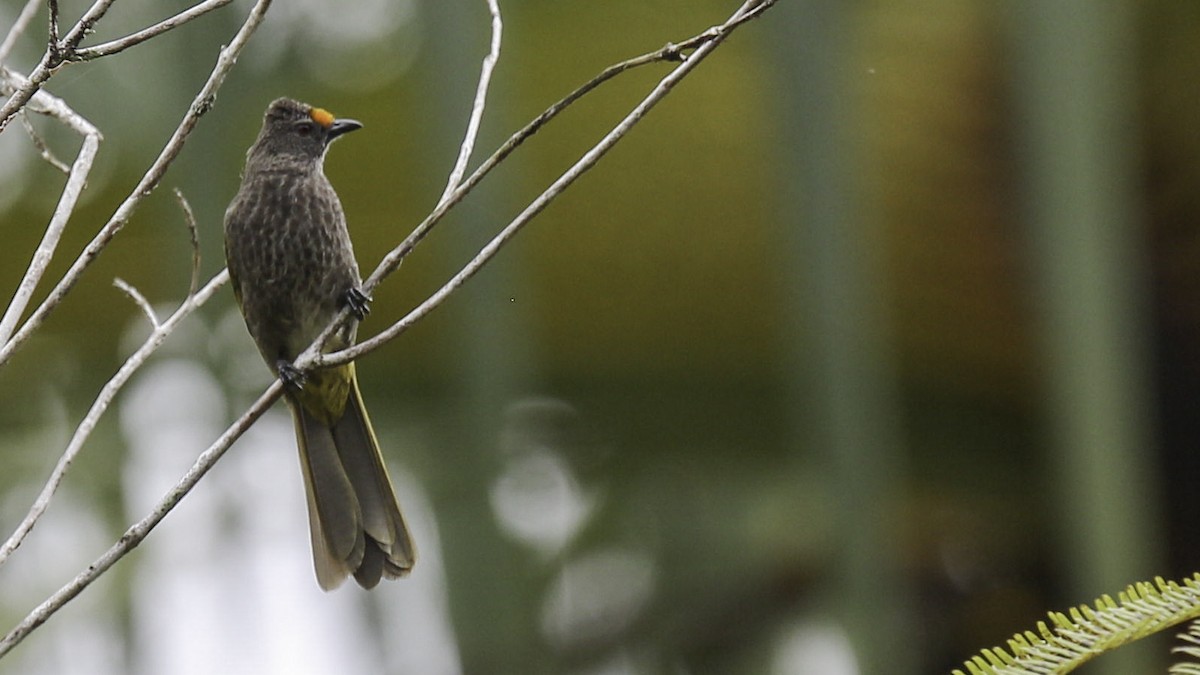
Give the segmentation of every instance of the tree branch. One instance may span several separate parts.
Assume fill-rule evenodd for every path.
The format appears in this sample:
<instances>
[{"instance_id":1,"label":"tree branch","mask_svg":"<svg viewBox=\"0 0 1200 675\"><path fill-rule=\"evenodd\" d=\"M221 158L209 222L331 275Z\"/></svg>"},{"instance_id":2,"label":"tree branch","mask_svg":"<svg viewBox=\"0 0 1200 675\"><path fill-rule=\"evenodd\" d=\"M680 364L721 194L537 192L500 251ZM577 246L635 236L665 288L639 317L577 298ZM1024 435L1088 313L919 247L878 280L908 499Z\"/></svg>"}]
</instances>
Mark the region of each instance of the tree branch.
<instances>
[{"instance_id":1,"label":"tree branch","mask_svg":"<svg viewBox=\"0 0 1200 675\"><path fill-rule=\"evenodd\" d=\"M195 294L198 285L201 263L201 257L198 228L193 210L180 189L174 188L174 193L183 213L189 236L192 252L192 266L189 287L189 295Z\"/></svg>"},{"instance_id":2,"label":"tree branch","mask_svg":"<svg viewBox=\"0 0 1200 675\"><path fill-rule=\"evenodd\" d=\"M50 43L38 64L21 86L14 91L0 108L0 133L4 130L15 114L28 103L31 98L64 62L64 55L72 52L86 35L93 30L95 25L104 15L115 0L97 0L84 14L61 41L57 38L57 4L52 2L50 6Z\"/></svg>"},{"instance_id":3,"label":"tree branch","mask_svg":"<svg viewBox=\"0 0 1200 675\"><path fill-rule=\"evenodd\" d=\"M483 61L465 137L445 189L438 201L439 205L447 201L452 193L459 187L465 174L475 144L486 103L487 94L494 69L499 58L502 38L502 20L499 7L496 0L486 0L492 20L490 51Z\"/></svg>"},{"instance_id":4,"label":"tree branch","mask_svg":"<svg viewBox=\"0 0 1200 675\"><path fill-rule=\"evenodd\" d=\"M127 295L138 307L147 318L153 329L158 329L160 325L160 321L153 307L143 294L130 284L123 279L118 277L113 279L113 285Z\"/></svg>"},{"instance_id":5,"label":"tree branch","mask_svg":"<svg viewBox=\"0 0 1200 675\"><path fill-rule=\"evenodd\" d=\"M206 0L165 20L124 37L89 47L80 48L67 55L67 61L83 62L114 54L146 41L191 21L209 12L229 4L233 0Z\"/></svg>"},{"instance_id":6,"label":"tree branch","mask_svg":"<svg viewBox=\"0 0 1200 675\"><path fill-rule=\"evenodd\" d=\"M36 13L37 9L40 5L40 0L27 0L17 18L2 42L0 42L0 65L6 60L17 41L32 20Z\"/></svg>"},{"instance_id":7,"label":"tree branch","mask_svg":"<svg viewBox=\"0 0 1200 675\"><path fill-rule=\"evenodd\" d=\"M20 114L22 123L27 135L43 159L56 169L65 175L70 175L71 167L67 165L54 154L34 127L27 114L28 108L22 110Z\"/></svg>"},{"instance_id":8,"label":"tree branch","mask_svg":"<svg viewBox=\"0 0 1200 675\"><path fill-rule=\"evenodd\" d=\"M363 283L363 290L368 297L381 280L397 268L407 254L449 210L470 191L462 189L461 182L474 147L483 113L486 107L486 98L492 74L501 49L503 24L497 0L486 0L491 18L491 36L489 52L483 61L465 137L443 193L433 211L402 243L390 252ZM349 317L349 309L343 308L309 347L298 356L293 365L303 371L328 340Z\"/></svg>"},{"instance_id":9,"label":"tree branch","mask_svg":"<svg viewBox=\"0 0 1200 675\"><path fill-rule=\"evenodd\" d=\"M658 50L632 58L609 67L553 105L512 136L460 185L441 199L433 210L402 242L386 255L363 284L363 289L369 296L382 280L397 270L403 260L446 214L459 202L493 169L525 141L574 102L616 76L639 66L666 61L685 62L667 78L684 76L695 66L686 63L698 57L697 63L740 25L758 16L774 4L776 0L746 0L742 6L724 22L678 44L670 43ZM294 365L302 371L344 363L379 347L397 336L444 300L446 296L438 296L445 287L380 334L351 348L353 352L320 353L320 349L349 317L349 310L343 309L310 347L297 358ZM561 187L566 187L598 160L613 144L627 133L627 128L610 140L607 136L597 146L608 143L597 157L581 159L587 165ZM510 234L501 233L495 250L490 249L496 238L481 251L480 267L527 221L521 221ZM474 260L446 284L451 287L446 295L478 271ZM652 92L647 98L652 100L646 110L666 95L673 83L660 93ZM558 189L527 218L537 215L562 189ZM636 124L644 111L629 125ZM689 50L695 50L689 57L684 54Z\"/></svg>"},{"instance_id":10,"label":"tree branch","mask_svg":"<svg viewBox=\"0 0 1200 675\"><path fill-rule=\"evenodd\" d=\"M210 298L214 293L228 282L228 273L223 269L197 293L189 296L165 322L158 324L153 317L153 313L143 299L139 303L151 316L154 329L143 343L122 365L110 380L104 385L87 413L77 427L64 452L26 516L0 548L0 567L4 564L11 555L21 544L45 511L70 467L98 422L118 393L131 377L186 317ZM5 642L0 642L0 657L6 651Z\"/></svg>"},{"instance_id":11,"label":"tree branch","mask_svg":"<svg viewBox=\"0 0 1200 675\"><path fill-rule=\"evenodd\" d=\"M59 40L59 10L57 0L48 0L49 17L48 22L47 54L54 60L61 61L61 44Z\"/></svg>"},{"instance_id":12,"label":"tree branch","mask_svg":"<svg viewBox=\"0 0 1200 675\"><path fill-rule=\"evenodd\" d=\"M119 540L69 583L62 587L30 613L0 640L0 658L75 597L125 555L142 542L145 538L200 480L233 443L238 438L269 409L282 392L282 386L277 380L256 400L254 404L207 449L203 452L177 485L166 494L149 514L129 528ZM219 277L223 283L227 275L223 272Z\"/></svg>"},{"instance_id":13,"label":"tree branch","mask_svg":"<svg viewBox=\"0 0 1200 675\"><path fill-rule=\"evenodd\" d=\"M42 304L11 339L0 339L0 366L39 327L49 311L59 303L89 265L128 220L138 204L159 182L201 116L211 108L215 95L248 40L262 20L272 0L257 0L228 47L223 48L211 73L169 141L133 191L77 259ZM274 387L261 397L260 401L206 451L176 487L164 497L156 509L136 524L98 560L42 604L0 640L1 657L141 541L189 490L243 431L278 397L279 387ZM76 431L29 513L0 548L0 565L17 549L45 511L69 467L120 389L184 318L228 281L228 272L223 270L199 291L190 295L168 320L155 327L150 336L103 387ZM71 124L86 123L57 99L38 89L35 79L18 83L8 102L13 103L24 96L14 110L32 102L32 107L52 113ZM11 332L44 268L39 258L50 254L41 246L26 277L34 279L27 293L22 289L2 320ZM64 222L79 194L86 171L73 171L47 237L57 243L56 222ZM101 135L89 123L77 168L85 158L89 167ZM90 26L108 5L99 1L75 27ZM183 203L193 243L193 261L198 255L194 219ZM0 66L0 86L12 82L15 75ZM73 45L74 29L64 41Z\"/></svg>"},{"instance_id":14,"label":"tree branch","mask_svg":"<svg viewBox=\"0 0 1200 675\"><path fill-rule=\"evenodd\" d=\"M512 237L570 185L590 169L687 75L740 25L757 16L774 4L775 0L748 0L726 21L683 43L697 46L689 56L683 57L678 47L670 45L661 50L611 67L569 96L561 107L553 107L543 114L548 119L602 82L634 66L661 60L683 59L630 113L506 226L470 261L444 285L404 317L371 338L340 351L310 356L310 360L297 359L297 366L303 369L338 365L357 359L394 339L443 302L446 298L487 264ZM536 131L540 117L517 134L496 153L497 163L523 140ZM476 184L477 180L464 183L454 203ZM370 278L376 279L379 269ZM305 354L316 351L310 348Z\"/></svg>"},{"instance_id":15,"label":"tree branch","mask_svg":"<svg viewBox=\"0 0 1200 675\"><path fill-rule=\"evenodd\" d=\"M98 129L59 99L43 91L39 91L32 98L30 107L36 111L50 115L83 136L82 146L68 174L67 180L49 224L4 314L0 319L0 365L6 360L11 336L52 258L68 221L84 188L102 138ZM0 90L4 89L5 80L19 76L0 67Z\"/></svg>"},{"instance_id":16,"label":"tree branch","mask_svg":"<svg viewBox=\"0 0 1200 675\"><path fill-rule=\"evenodd\" d=\"M0 346L0 365L7 361L15 351L42 323L50 311L58 305L77 282L84 271L103 250L115 235L123 228L143 199L155 189L170 165L178 155L197 122L212 106L217 92L247 42L262 20L272 0L258 0L229 45L222 49L209 78L198 92L182 120L157 158L113 215L77 258L47 297L14 335Z\"/></svg>"}]
</instances>

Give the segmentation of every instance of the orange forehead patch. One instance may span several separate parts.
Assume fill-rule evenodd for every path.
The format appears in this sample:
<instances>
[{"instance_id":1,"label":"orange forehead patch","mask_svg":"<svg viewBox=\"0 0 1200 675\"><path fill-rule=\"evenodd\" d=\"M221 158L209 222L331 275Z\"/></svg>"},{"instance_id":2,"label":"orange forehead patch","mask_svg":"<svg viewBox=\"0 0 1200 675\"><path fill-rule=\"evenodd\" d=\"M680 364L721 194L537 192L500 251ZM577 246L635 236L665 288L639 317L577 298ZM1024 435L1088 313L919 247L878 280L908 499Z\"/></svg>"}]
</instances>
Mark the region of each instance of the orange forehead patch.
<instances>
[{"instance_id":1,"label":"orange forehead patch","mask_svg":"<svg viewBox=\"0 0 1200 675\"><path fill-rule=\"evenodd\" d=\"M327 129L333 124L335 117L329 112L322 108L313 108L309 114L310 118L318 124Z\"/></svg>"}]
</instances>

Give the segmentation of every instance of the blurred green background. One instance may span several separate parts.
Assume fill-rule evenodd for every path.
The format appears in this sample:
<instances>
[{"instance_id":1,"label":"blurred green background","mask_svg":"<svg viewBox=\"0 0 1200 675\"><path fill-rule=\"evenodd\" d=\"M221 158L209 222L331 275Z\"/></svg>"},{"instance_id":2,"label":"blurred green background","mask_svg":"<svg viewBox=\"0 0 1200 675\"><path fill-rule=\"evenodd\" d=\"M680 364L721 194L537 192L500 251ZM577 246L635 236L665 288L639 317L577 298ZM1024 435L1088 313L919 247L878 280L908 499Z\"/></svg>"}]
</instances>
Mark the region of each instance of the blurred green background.
<instances>
[{"instance_id":1,"label":"blurred green background","mask_svg":"<svg viewBox=\"0 0 1200 675\"><path fill-rule=\"evenodd\" d=\"M741 29L618 146L433 316L360 363L362 386L423 554L413 577L366 593L352 587L321 595L311 574L294 440L282 406L260 422L140 548L0 663L0 673L926 673L945 672L1045 615L1156 575L1179 578L1200 568L1194 490L1200 385L1200 125L1200 4L1188 1L785 1ZM325 169L341 195L364 273L409 232L438 199L462 135L489 29L484 2L278 0L164 181L33 340L0 371L0 531L15 528L96 392L146 333L145 318L110 282L119 275L166 309L184 297L189 277L189 240L170 187L184 192L198 216L205 275L222 269L221 220L267 102L287 94L366 124L331 151ZM90 562L151 505L269 381L226 289L185 325L134 380L99 427L46 519L0 573L0 616L6 629ZM250 4L242 0L136 49L60 71L47 86L105 133L97 164L47 277L55 280L126 195L175 127ZM727 17L738 3L725 0L555 2L503 1L506 32L478 156L607 64L684 39ZM654 66L619 77L537 134L461 205L379 289L360 336L378 331L426 297L641 98L670 66ZM0 136L0 289L15 289L64 183L17 123ZM116 4L85 45L119 36L188 6L187 2ZM1100 661L1090 672L1164 672L1167 642ZM43 44L44 8L7 65L27 73ZM79 142L47 118L31 121L61 158L72 158ZM23 2L0 0L0 29L9 27ZM77 18L87 3L62 0L63 17Z\"/></svg>"}]
</instances>

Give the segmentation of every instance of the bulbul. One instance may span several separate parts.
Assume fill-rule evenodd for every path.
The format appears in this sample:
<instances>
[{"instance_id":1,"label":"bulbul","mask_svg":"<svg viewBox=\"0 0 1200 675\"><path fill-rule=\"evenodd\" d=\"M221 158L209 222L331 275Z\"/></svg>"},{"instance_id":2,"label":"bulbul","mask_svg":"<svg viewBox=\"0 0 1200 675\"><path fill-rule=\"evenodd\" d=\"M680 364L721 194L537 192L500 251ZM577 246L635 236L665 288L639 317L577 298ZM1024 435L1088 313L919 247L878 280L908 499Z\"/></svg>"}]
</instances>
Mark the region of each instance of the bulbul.
<instances>
[{"instance_id":1,"label":"bulbul","mask_svg":"<svg viewBox=\"0 0 1200 675\"><path fill-rule=\"evenodd\" d=\"M357 325L369 311L340 200L323 171L324 157L332 141L363 126L357 120L337 119L326 110L281 97L268 106L260 133L248 153L239 191L225 213L225 252L233 290L249 331L267 364L285 383L285 398L294 420L305 487L316 576L323 590L335 589L350 573L363 588L373 588L381 579L405 576L415 563L415 553L358 386L354 363L302 374L292 364L343 307L349 307L354 318L326 344L326 350L342 349L354 343Z\"/></svg>"}]
</instances>

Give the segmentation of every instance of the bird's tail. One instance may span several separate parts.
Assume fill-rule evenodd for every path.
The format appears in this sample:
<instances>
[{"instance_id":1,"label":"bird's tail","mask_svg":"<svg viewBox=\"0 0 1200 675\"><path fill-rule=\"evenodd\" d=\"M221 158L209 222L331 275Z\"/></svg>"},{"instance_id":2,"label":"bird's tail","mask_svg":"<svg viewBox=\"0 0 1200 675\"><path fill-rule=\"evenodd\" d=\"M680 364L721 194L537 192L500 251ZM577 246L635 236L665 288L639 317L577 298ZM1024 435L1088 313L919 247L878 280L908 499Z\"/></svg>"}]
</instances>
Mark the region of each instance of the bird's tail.
<instances>
[{"instance_id":1,"label":"bird's tail","mask_svg":"<svg viewBox=\"0 0 1200 675\"><path fill-rule=\"evenodd\" d=\"M414 546L402 515L372 427L364 406L351 363L346 371L312 373L319 378L326 373L349 384L343 411L336 412L317 402L329 403L329 397L308 395L311 387L320 383L309 382L300 396L289 396L288 401L294 417L306 490L315 569L320 586L327 591L335 588L351 573L364 588L372 588L383 577L394 578L407 575L416 560Z\"/></svg>"}]
</instances>

